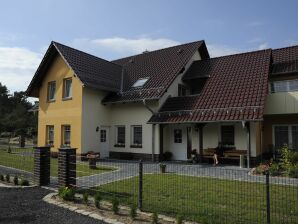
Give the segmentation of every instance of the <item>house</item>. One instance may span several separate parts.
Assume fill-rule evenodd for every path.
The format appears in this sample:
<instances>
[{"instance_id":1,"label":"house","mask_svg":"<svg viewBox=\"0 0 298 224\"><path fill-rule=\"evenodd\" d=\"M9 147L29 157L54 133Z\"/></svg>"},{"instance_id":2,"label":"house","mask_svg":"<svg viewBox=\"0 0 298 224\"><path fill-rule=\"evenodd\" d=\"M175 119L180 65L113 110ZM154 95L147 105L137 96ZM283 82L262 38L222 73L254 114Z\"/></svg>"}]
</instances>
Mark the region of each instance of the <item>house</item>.
<instances>
[{"instance_id":1,"label":"house","mask_svg":"<svg viewBox=\"0 0 298 224\"><path fill-rule=\"evenodd\" d=\"M220 142L225 148L224 158L239 159L239 155L244 154L248 156L248 163L259 160L262 155L280 147L285 143L298 150L298 46L275 49L269 49L214 58L210 58L205 42L199 41L145 53L112 61L108 61L55 42L51 43L27 90L29 96L39 98L38 146L50 145L55 152L59 147L70 146L76 148L79 155L91 151L100 152L101 157L132 159L147 159L160 160L165 152L172 152L172 160L186 160L190 157L192 149L196 149L202 158L209 157Z\"/></svg>"}]
</instances>

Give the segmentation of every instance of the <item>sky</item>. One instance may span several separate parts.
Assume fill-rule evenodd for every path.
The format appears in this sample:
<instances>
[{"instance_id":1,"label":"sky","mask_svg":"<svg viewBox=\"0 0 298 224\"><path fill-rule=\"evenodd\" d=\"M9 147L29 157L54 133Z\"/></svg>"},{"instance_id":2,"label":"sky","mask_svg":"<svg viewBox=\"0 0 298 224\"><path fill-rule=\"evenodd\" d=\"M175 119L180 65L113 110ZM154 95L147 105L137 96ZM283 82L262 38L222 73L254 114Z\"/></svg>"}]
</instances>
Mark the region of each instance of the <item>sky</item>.
<instances>
[{"instance_id":1,"label":"sky","mask_svg":"<svg viewBox=\"0 0 298 224\"><path fill-rule=\"evenodd\" d=\"M192 0L60 0L0 0L0 82L6 85L10 91L25 91L50 43L53 40L87 52L108 60L114 59L140 53L146 50L153 50L198 40L205 40L210 54L213 57L268 48L278 48L293 45L298 45L298 1L293 0Z\"/></svg>"}]
</instances>

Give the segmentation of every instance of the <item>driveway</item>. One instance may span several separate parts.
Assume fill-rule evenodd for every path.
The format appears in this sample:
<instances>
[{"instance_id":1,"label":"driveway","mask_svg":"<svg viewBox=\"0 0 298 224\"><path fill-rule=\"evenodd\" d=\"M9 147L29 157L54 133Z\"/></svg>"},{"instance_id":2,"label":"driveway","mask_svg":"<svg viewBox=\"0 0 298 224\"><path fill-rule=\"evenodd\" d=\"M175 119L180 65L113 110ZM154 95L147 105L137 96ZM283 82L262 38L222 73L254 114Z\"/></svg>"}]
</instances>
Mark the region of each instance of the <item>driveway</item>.
<instances>
[{"instance_id":1,"label":"driveway","mask_svg":"<svg viewBox=\"0 0 298 224\"><path fill-rule=\"evenodd\" d=\"M86 216L81 215L63 208L52 205L42 201L42 198L51 191L37 187L20 189L12 188L0 188L0 223L11 224L26 223L41 224L69 224L73 223L88 224L103 223Z\"/></svg>"}]
</instances>

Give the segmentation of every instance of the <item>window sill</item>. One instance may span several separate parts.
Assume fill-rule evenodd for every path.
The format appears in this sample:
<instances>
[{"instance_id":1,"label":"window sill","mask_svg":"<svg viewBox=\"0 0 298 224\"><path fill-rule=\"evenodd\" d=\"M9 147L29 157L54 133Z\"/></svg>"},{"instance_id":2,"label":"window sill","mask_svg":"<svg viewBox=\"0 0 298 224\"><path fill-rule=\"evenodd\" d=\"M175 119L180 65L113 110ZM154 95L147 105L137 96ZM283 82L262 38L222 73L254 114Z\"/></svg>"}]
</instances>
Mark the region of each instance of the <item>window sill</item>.
<instances>
[{"instance_id":1,"label":"window sill","mask_svg":"<svg viewBox=\"0 0 298 224\"><path fill-rule=\"evenodd\" d=\"M125 148L125 145L121 144L115 144L114 147L123 148Z\"/></svg>"},{"instance_id":2,"label":"window sill","mask_svg":"<svg viewBox=\"0 0 298 224\"><path fill-rule=\"evenodd\" d=\"M72 100L72 97L68 97L66 98L62 98L62 101L65 101Z\"/></svg>"},{"instance_id":3,"label":"window sill","mask_svg":"<svg viewBox=\"0 0 298 224\"><path fill-rule=\"evenodd\" d=\"M130 145L131 148L142 148L142 145Z\"/></svg>"}]
</instances>

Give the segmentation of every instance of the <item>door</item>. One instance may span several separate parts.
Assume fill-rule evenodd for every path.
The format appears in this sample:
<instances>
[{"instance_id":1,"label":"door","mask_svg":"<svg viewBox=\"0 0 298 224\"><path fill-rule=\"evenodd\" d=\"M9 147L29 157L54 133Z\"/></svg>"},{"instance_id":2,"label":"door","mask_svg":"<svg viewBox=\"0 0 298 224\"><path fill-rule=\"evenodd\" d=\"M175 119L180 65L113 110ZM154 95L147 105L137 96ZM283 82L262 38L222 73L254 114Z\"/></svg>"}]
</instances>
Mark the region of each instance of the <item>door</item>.
<instances>
[{"instance_id":1,"label":"door","mask_svg":"<svg viewBox=\"0 0 298 224\"><path fill-rule=\"evenodd\" d=\"M109 129L107 128L101 128L100 131L100 157L103 158L109 157Z\"/></svg>"}]
</instances>

